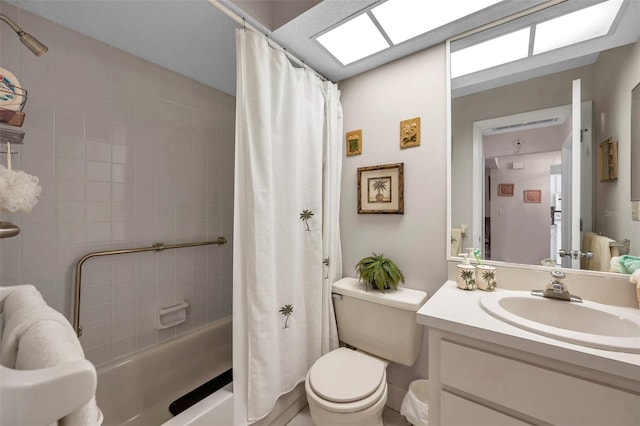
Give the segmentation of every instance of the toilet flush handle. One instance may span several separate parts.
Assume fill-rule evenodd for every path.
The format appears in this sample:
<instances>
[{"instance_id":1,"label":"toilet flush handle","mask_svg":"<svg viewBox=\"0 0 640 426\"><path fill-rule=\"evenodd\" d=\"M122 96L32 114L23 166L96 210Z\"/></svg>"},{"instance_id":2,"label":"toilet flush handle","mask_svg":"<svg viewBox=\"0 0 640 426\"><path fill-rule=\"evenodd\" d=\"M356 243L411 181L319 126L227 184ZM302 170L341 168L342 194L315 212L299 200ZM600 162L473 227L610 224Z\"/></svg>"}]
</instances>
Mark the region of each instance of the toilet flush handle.
<instances>
[{"instance_id":1,"label":"toilet flush handle","mask_svg":"<svg viewBox=\"0 0 640 426\"><path fill-rule=\"evenodd\" d=\"M337 299L342 300L343 297L342 294L337 293L333 292L331 294L333 299Z\"/></svg>"}]
</instances>

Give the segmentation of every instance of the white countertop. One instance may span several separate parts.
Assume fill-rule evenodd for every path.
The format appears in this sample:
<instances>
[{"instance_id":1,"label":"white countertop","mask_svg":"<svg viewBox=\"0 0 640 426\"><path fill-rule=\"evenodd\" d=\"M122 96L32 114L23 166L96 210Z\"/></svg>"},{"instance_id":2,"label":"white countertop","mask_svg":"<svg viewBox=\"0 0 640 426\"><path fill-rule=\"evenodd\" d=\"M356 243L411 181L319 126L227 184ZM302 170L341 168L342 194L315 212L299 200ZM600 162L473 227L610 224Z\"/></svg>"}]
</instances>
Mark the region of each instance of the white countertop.
<instances>
[{"instance_id":1,"label":"white countertop","mask_svg":"<svg viewBox=\"0 0 640 426\"><path fill-rule=\"evenodd\" d=\"M467 291L457 288L455 281L447 281L417 312L417 323L433 328L477 339L569 363L615 375L640 381L640 354L617 352L592 348L561 341L524 330L495 318L484 311L479 304L480 297L487 293L481 290ZM498 288L496 291L511 291ZM634 308L622 308L630 311Z\"/></svg>"}]
</instances>

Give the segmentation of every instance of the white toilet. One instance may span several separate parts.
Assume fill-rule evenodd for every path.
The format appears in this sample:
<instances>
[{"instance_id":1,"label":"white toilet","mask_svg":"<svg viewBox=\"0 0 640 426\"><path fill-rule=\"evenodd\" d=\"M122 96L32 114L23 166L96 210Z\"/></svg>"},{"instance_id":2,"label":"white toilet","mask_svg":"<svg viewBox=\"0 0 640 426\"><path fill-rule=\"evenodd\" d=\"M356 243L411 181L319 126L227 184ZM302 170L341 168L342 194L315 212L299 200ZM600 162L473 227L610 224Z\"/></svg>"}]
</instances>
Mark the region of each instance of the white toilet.
<instances>
[{"instance_id":1,"label":"white toilet","mask_svg":"<svg viewBox=\"0 0 640 426\"><path fill-rule=\"evenodd\" d=\"M334 304L340 341L358 350L342 347L326 354L316 361L307 374L305 386L311 415L316 426L335 425L367 426L382 425L382 414L387 398L386 366L392 361L409 366L413 365L418 356L421 344L422 326L416 323L416 313L426 300L426 292L401 287L383 293L366 288L365 284L354 278L344 278L333 284Z\"/></svg>"}]
</instances>

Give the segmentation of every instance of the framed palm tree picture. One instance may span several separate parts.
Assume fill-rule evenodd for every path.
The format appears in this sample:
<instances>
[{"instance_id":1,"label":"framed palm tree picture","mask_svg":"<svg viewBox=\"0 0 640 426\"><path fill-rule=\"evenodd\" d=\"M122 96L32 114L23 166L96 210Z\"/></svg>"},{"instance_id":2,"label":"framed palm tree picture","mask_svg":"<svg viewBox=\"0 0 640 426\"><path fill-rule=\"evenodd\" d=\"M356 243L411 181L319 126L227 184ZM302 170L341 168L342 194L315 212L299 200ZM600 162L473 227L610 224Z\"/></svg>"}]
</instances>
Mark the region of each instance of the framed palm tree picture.
<instances>
[{"instance_id":1,"label":"framed palm tree picture","mask_svg":"<svg viewBox=\"0 0 640 426\"><path fill-rule=\"evenodd\" d=\"M357 184L358 202L358 214L404 214L404 163L391 164L358 168L358 180Z\"/></svg>"}]
</instances>

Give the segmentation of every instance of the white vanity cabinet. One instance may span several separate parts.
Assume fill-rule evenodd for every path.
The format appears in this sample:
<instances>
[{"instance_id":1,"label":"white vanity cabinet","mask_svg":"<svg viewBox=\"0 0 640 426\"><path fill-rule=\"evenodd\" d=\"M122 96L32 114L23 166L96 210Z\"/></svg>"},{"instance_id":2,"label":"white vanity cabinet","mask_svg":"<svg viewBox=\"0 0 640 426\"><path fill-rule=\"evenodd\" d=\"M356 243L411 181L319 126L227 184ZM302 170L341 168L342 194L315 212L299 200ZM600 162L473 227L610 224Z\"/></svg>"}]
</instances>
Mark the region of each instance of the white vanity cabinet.
<instances>
[{"instance_id":1,"label":"white vanity cabinet","mask_svg":"<svg viewBox=\"0 0 640 426\"><path fill-rule=\"evenodd\" d=\"M554 340L514 327L492 317L476 306L482 291L466 292L455 288L455 283L448 282L418 313L418 322L429 327L429 424L434 426L487 425L596 425L601 426L640 425L640 355L596 350Z\"/></svg>"},{"instance_id":2,"label":"white vanity cabinet","mask_svg":"<svg viewBox=\"0 0 640 426\"><path fill-rule=\"evenodd\" d=\"M530 354L448 333L430 330L429 344L430 410L430 425L511 425L534 424L574 425L640 425L640 390L637 382L615 377Z\"/></svg>"}]
</instances>

